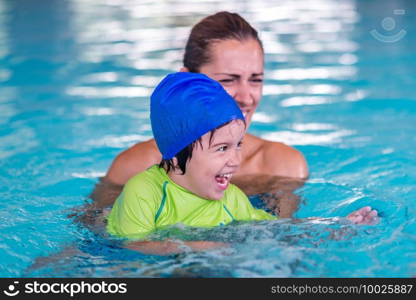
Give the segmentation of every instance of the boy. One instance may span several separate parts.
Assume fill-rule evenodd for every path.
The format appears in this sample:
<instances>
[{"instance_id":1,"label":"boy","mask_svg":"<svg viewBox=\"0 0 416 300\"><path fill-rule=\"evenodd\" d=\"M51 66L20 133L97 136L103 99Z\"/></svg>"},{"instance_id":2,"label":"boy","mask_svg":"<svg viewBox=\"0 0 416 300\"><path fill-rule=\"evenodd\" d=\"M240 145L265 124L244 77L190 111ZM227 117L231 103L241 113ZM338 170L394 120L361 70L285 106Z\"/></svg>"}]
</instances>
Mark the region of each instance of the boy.
<instances>
[{"instance_id":1,"label":"boy","mask_svg":"<svg viewBox=\"0 0 416 300\"><path fill-rule=\"evenodd\" d=\"M235 220L243 221L258 220L272 220L277 218L260 209L255 209L243 192L230 182L232 176L237 170L241 161L241 144L246 129L245 118L232 97L228 95L219 83L200 73L179 72L166 76L157 87L151 97L151 122L153 134L163 158L159 166L155 165L131 178L116 201L108 218L107 230L110 234L131 239L142 239L155 230L179 223L189 226L200 227L210 227L227 224ZM128 243L127 247L144 252L158 254L168 254L180 251L181 245L172 241L137 241ZM370 208L366 207L346 217L355 223L367 224L378 214ZM219 242L182 242L193 250L200 250L225 245Z\"/></svg>"},{"instance_id":2,"label":"boy","mask_svg":"<svg viewBox=\"0 0 416 300\"><path fill-rule=\"evenodd\" d=\"M131 239L142 239L154 230L178 223L198 227L209 227L227 224L235 220L271 220L277 218L264 211L253 207L244 193L230 182L232 176L237 170L241 161L241 145L245 130L245 121L244 116L231 96L229 96L219 83L202 74L183 72L167 75L156 88L151 97L151 121L153 134L162 156L162 161L159 166L155 165L131 178L125 186L122 193L116 201L109 216L107 229L110 234ZM159 246L155 241L130 244L141 248L132 247L145 252L155 252L157 246L167 247L166 242ZM194 250L211 246L210 242L186 242ZM143 249L143 245L149 246L153 247Z\"/></svg>"}]
</instances>

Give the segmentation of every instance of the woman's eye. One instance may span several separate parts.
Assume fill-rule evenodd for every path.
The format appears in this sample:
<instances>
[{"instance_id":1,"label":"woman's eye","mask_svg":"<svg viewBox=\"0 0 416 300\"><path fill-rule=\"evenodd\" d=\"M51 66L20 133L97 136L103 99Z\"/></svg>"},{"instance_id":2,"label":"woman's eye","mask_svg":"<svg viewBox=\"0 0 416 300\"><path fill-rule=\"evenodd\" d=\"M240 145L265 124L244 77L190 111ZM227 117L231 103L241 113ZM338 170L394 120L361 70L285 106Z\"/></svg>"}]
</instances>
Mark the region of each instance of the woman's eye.
<instances>
[{"instance_id":1,"label":"woman's eye","mask_svg":"<svg viewBox=\"0 0 416 300\"><path fill-rule=\"evenodd\" d=\"M261 78L254 78L256 79L251 79L252 82L257 83L262 83L263 81L263 79Z\"/></svg>"}]
</instances>

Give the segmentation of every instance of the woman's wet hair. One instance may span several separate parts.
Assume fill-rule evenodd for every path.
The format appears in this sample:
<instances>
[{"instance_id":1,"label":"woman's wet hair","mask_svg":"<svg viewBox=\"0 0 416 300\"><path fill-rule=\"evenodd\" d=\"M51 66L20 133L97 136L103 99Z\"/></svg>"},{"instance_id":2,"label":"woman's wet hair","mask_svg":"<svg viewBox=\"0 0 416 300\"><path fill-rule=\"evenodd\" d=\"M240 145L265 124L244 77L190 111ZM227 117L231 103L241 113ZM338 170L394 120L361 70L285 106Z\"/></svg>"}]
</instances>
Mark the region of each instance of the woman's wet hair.
<instances>
[{"instance_id":1,"label":"woman's wet hair","mask_svg":"<svg viewBox=\"0 0 416 300\"><path fill-rule=\"evenodd\" d=\"M167 173L174 170L178 168L181 170L183 176L186 171L186 163L192 158L192 154L195 147L198 142L202 149L202 137L201 137L185 147L175 155L177 162L176 166L173 159L162 159L159 165L160 168L164 168ZM231 120L210 131L209 146L211 143L215 133L215 131L227 125L236 120ZM244 126L246 126L246 122L243 120Z\"/></svg>"},{"instance_id":2,"label":"woman's wet hair","mask_svg":"<svg viewBox=\"0 0 416 300\"><path fill-rule=\"evenodd\" d=\"M234 40L243 41L253 39L257 41L263 51L262 41L259 39L257 31L244 19L239 14L222 11L209 16L203 19L193 27L187 42L183 62L184 66L191 72L199 72L201 66L210 62L210 47L213 43L225 40Z\"/></svg>"}]
</instances>

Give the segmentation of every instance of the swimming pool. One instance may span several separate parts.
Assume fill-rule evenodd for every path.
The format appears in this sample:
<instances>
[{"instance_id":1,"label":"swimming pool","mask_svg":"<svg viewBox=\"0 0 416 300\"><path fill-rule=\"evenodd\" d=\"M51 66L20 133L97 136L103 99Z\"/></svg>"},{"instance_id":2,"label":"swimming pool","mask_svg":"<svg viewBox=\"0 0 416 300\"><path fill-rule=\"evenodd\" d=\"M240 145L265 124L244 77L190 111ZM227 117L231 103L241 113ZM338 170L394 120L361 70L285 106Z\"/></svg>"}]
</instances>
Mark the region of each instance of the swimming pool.
<instances>
[{"instance_id":1,"label":"swimming pool","mask_svg":"<svg viewBox=\"0 0 416 300\"><path fill-rule=\"evenodd\" d=\"M186 276L211 277L408 277L416 275L416 220L415 215L416 183L416 94L415 1L338 1L334 0L298 1L147 1L109 1L101 3L84 0L56 1L0 1L0 177L1 221L0 276L5 277L163 277ZM294 220L240 224L205 230L190 231L179 226L162 234L230 241L233 245L229 249L162 257L141 255L121 248L112 240L92 232L67 217L73 208L88 202L88 196L117 153L137 142L151 137L148 96L157 82L166 74L179 69L185 40L191 26L204 16L220 10L236 11L248 19L261 33L266 53L266 78L263 98L249 132L269 139L286 142L304 153L310 167L310 179L297 193L302 199ZM334 217L343 216L364 205L370 205L381 211L382 221L376 226L354 226ZM314 216L322 219L305 219Z\"/></svg>"}]
</instances>

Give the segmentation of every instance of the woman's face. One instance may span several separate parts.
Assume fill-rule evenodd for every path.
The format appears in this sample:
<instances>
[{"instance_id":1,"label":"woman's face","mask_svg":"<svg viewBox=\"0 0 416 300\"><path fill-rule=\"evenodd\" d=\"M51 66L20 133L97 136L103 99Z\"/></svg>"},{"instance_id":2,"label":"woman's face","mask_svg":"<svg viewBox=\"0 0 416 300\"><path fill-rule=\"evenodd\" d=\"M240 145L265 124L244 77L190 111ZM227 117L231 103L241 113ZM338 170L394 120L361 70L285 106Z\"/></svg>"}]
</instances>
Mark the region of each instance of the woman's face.
<instances>
[{"instance_id":1,"label":"woman's face","mask_svg":"<svg viewBox=\"0 0 416 300\"><path fill-rule=\"evenodd\" d=\"M233 39L228 40L224 40L213 43L210 47L210 62L201 66L199 71L211 78L219 82L231 96L236 100L246 119L247 127L249 126L253 115L261 98L262 94L264 71L264 63L263 52L257 40L251 39L240 41Z\"/></svg>"}]
</instances>

